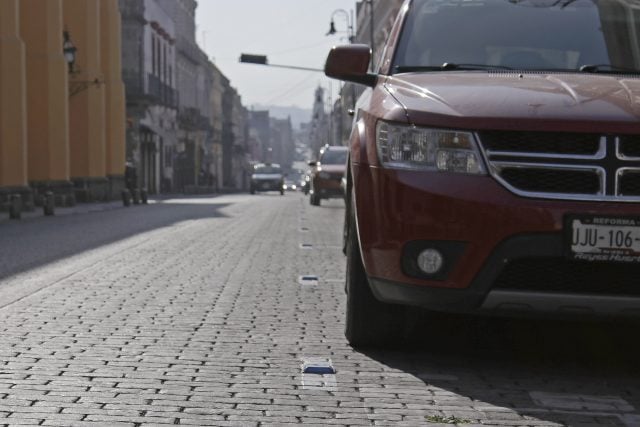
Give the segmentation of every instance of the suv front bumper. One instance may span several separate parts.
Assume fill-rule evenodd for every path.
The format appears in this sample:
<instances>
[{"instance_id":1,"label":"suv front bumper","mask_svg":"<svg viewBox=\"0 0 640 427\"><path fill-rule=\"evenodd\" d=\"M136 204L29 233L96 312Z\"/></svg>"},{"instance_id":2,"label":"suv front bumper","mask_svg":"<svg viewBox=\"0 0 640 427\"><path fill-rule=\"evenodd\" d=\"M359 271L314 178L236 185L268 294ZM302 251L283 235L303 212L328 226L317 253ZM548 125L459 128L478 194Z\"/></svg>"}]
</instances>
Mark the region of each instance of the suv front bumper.
<instances>
[{"instance_id":1,"label":"suv front bumper","mask_svg":"<svg viewBox=\"0 0 640 427\"><path fill-rule=\"evenodd\" d=\"M596 202L575 202L523 198L512 194L490 177L414 171L397 171L361 166L354 168L354 186L359 236L364 265L375 295L384 302L422 306L434 310L460 312L560 313L564 316L607 315L640 317L640 284L634 283L640 275L640 264L591 263L572 261L565 257L564 220L567 214L588 214L640 216L640 205L628 203ZM424 247L439 247L445 255L445 274L432 276L417 274L407 268L407 253L415 254Z\"/></svg>"},{"instance_id":2,"label":"suv front bumper","mask_svg":"<svg viewBox=\"0 0 640 427\"><path fill-rule=\"evenodd\" d=\"M567 318L576 318L602 316L640 318L640 266L589 263L564 260L562 236L550 234L546 235L525 235L514 237L500 244L491 254L468 288L460 289L451 289L419 286L369 277L372 290L378 299L390 303L419 306L430 310L461 313L483 313L497 315L547 316ZM514 273L522 263L527 263L530 270ZM614 274L610 281L604 280L609 273ZM542 266L538 272L534 271L536 263ZM573 279L566 277L572 274L576 275Z\"/></svg>"}]
</instances>

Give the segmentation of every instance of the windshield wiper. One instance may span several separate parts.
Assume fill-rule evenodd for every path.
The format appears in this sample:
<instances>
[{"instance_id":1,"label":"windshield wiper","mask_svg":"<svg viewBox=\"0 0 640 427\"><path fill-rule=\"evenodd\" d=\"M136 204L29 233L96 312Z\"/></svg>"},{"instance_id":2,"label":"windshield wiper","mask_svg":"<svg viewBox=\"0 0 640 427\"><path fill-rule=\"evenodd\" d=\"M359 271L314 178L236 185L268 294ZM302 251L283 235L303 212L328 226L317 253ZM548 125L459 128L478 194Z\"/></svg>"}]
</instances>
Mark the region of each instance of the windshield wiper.
<instances>
[{"instance_id":1,"label":"windshield wiper","mask_svg":"<svg viewBox=\"0 0 640 427\"><path fill-rule=\"evenodd\" d=\"M399 73L405 72L428 71L440 71L463 70L494 70L498 69L505 70L513 70L510 67L497 65L477 64L459 64L446 62L439 66L396 66L395 71Z\"/></svg>"},{"instance_id":2,"label":"windshield wiper","mask_svg":"<svg viewBox=\"0 0 640 427\"><path fill-rule=\"evenodd\" d=\"M479 64L471 64L463 63L461 64L445 62L441 67L444 70L497 70L495 69L504 70L513 70L513 68L506 66L497 65Z\"/></svg>"},{"instance_id":3,"label":"windshield wiper","mask_svg":"<svg viewBox=\"0 0 640 427\"><path fill-rule=\"evenodd\" d=\"M640 70L631 68L619 67L609 64L586 64L579 67L579 72L590 73L633 73L635 74L640 73Z\"/></svg>"}]
</instances>

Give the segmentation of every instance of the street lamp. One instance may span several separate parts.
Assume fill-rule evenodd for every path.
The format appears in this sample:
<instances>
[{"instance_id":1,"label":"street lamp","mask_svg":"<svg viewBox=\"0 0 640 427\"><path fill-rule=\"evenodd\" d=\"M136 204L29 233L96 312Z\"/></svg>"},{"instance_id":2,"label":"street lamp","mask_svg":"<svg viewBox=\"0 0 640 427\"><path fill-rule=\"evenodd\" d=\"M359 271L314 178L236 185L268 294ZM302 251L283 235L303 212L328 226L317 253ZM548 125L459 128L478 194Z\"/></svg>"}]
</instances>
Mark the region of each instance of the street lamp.
<instances>
[{"instance_id":1,"label":"street lamp","mask_svg":"<svg viewBox=\"0 0 640 427\"><path fill-rule=\"evenodd\" d=\"M374 7L374 0L365 0L369 7L370 29L371 51L371 59L372 57L371 66L373 70L375 58L375 33L374 26L375 28Z\"/></svg>"},{"instance_id":2,"label":"street lamp","mask_svg":"<svg viewBox=\"0 0 640 427\"><path fill-rule=\"evenodd\" d=\"M63 33L63 52L65 60L68 64L69 74L74 74L74 66L76 58L77 49L71 40L69 32L65 30Z\"/></svg>"},{"instance_id":3,"label":"street lamp","mask_svg":"<svg viewBox=\"0 0 640 427\"><path fill-rule=\"evenodd\" d=\"M77 57L77 48L71 40L69 31L65 30L63 33L63 52L64 58L68 65L68 73L74 77L77 73L75 69L75 64ZM92 86L99 87L105 82L96 77L94 80L80 81L75 80L69 82L69 97L72 97L82 92Z\"/></svg>"},{"instance_id":4,"label":"street lamp","mask_svg":"<svg viewBox=\"0 0 640 427\"><path fill-rule=\"evenodd\" d=\"M347 29L348 39L350 43L354 42L355 38L353 21L354 21L353 15L353 11L350 13L343 9L334 10L331 16L330 27L329 31L328 31L325 36L334 35L338 32L335 26L335 21L334 19L336 14L340 14L344 17L347 24Z\"/></svg>"}]
</instances>

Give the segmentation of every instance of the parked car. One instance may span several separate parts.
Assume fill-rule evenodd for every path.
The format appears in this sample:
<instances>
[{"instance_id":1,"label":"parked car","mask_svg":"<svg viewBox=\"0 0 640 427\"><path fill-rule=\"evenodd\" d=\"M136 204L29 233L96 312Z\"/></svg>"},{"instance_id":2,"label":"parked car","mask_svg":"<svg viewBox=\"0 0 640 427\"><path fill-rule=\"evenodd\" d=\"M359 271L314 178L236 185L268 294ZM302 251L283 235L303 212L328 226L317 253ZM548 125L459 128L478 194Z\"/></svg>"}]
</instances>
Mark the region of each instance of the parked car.
<instances>
[{"instance_id":1,"label":"parked car","mask_svg":"<svg viewBox=\"0 0 640 427\"><path fill-rule=\"evenodd\" d=\"M640 156L640 53L632 29L637 27L639 0L616 2L579 0L566 2L484 0L480 1L410 0L402 7L375 72L369 72L370 48L363 45L337 46L330 51L324 71L328 76L368 86L356 104L347 173L347 197L345 235L347 261L346 337L355 346L389 343L405 329L405 306L420 306L434 313L443 312L588 319L638 317L640 313Z\"/></svg>"},{"instance_id":2,"label":"parked car","mask_svg":"<svg viewBox=\"0 0 640 427\"><path fill-rule=\"evenodd\" d=\"M321 149L320 154L319 161L313 161L308 163L312 168L310 178L310 204L314 206L319 206L322 199L339 198L343 198L343 192L340 187L340 182L345 172L348 152L348 148L343 146L331 146L327 145Z\"/></svg>"},{"instance_id":3,"label":"parked car","mask_svg":"<svg viewBox=\"0 0 640 427\"><path fill-rule=\"evenodd\" d=\"M266 165L261 163L254 165L253 173L251 177L250 188L250 193L255 194L256 192L273 191L279 191L281 195L284 195L284 175L280 165L267 163Z\"/></svg>"}]
</instances>

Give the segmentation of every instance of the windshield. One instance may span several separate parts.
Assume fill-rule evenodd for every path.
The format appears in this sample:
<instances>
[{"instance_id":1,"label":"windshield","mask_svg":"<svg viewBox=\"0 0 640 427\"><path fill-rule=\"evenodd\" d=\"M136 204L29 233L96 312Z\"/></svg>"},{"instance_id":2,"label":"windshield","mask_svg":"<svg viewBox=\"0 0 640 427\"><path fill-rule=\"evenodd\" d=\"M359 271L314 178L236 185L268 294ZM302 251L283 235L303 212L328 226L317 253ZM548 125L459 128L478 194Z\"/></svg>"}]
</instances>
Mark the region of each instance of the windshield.
<instances>
[{"instance_id":1,"label":"windshield","mask_svg":"<svg viewBox=\"0 0 640 427\"><path fill-rule=\"evenodd\" d=\"M512 1L502 0L415 0L404 29L394 63L393 72L418 70L422 67L436 69L445 64L475 65L479 68L490 66L528 70L577 70L581 67L598 65L606 70L636 70L640 68L640 51L638 39L640 32L640 1L630 0L626 2L581 0ZM444 69L456 69L455 65Z\"/></svg>"},{"instance_id":2,"label":"windshield","mask_svg":"<svg viewBox=\"0 0 640 427\"><path fill-rule=\"evenodd\" d=\"M324 165L345 165L347 160L347 150L328 150L324 152L321 158L320 163Z\"/></svg>"},{"instance_id":3,"label":"windshield","mask_svg":"<svg viewBox=\"0 0 640 427\"><path fill-rule=\"evenodd\" d=\"M257 168L256 166L254 173L257 174L281 174L282 172L281 168L277 166L258 166Z\"/></svg>"}]
</instances>

